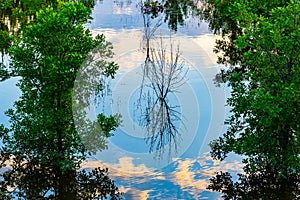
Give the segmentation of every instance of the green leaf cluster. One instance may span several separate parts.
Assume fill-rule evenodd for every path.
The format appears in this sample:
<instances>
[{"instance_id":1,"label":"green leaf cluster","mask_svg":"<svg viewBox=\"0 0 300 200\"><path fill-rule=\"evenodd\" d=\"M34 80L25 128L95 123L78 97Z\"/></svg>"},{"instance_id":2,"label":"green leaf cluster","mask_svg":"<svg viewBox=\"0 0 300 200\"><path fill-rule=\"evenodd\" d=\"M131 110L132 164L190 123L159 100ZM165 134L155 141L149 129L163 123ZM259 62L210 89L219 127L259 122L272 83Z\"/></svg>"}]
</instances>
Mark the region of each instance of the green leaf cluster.
<instances>
[{"instance_id":1,"label":"green leaf cluster","mask_svg":"<svg viewBox=\"0 0 300 200\"><path fill-rule=\"evenodd\" d=\"M155 18L159 16L159 12L164 14L164 22L167 22L170 29L176 32L178 28L178 26L182 26L184 25L187 18L195 13L196 5L196 3L192 0L180 0L182 1L175 0L171 0L153 1L148 0L143 3L142 10L143 14L151 14L151 18Z\"/></svg>"},{"instance_id":2,"label":"green leaf cluster","mask_svg":"<svg viewBox=\"0 0 300 200\"><path fill-rule=\"evenodd\" d=\"M112 199L120 199L120 194L113 181L109 179L107 170L97 169L90 172L80 170L81 163L93 152L85 146L84 140L92 138L95 145L94 150L101 150L106 143L106 139L119 124L119 120L113 116L107 117L100 115L98 121L93 122L85 119L85 123L81 127L76 126L73 109L74 84L78 73L87 59L98 52L103 60L95 65L89 67L98 72L95 76L109 77L114 75L118 66L113 62L104 60L112 56L112 44L105 41L105 37L101 35L93 38L90 32L83 27L89 18L91 9L80 2L65 2L59 1L52 7L46 6L39 8L32 20L25 25L20 27L20 33L8 50L11 57L11 64L8 69L20 78L17 84L22 93L20 99L14 103L14 108L7 111L7 115L10 119L10 127L1 126L0 131L2 142L0 163L2 168L6 169L1 175L0 199L100 199L108 197ZM84 119L87 112L76 113L77 118ZM80 94L87 94L86 99L90 98L90 90ZM86 135L79 135L83 129ZM89 133L93 133L95 137L90 137ZM83 108L89 104L82 103ZM98 124L98 129L93 128Z\"/></svg>"},{"instance_id":3,"label":"green leaf cluster","mask_svg":"<svg viewBox=\"0 0 300 200\"><path fill-rule=\"evenodd\" d=\"M223 72L223 81L227 82L231 89L231 96L227 102L231 109L231 115L226 122L229 126L227 132L219 138L211 142L211 153L214 158L223 160L231 152L245 156L243 160L245 174L239 175L239 180L233 183L229 174L223 173L219 174L211 179L210 189L223 192L224 199L294 199L299 195L300 145L299 135L300 131L299 126L300 116L299 112L300 102L300 76L299 49L300 26L299 22L300 4L296 1L266 1L262 2L250 1L207 1L209 9L204 12L208 18L211 28L222 33L223 39L217 41L216 52L222 53L219 62L228 66Z\"/></svg>"}]
</instances>

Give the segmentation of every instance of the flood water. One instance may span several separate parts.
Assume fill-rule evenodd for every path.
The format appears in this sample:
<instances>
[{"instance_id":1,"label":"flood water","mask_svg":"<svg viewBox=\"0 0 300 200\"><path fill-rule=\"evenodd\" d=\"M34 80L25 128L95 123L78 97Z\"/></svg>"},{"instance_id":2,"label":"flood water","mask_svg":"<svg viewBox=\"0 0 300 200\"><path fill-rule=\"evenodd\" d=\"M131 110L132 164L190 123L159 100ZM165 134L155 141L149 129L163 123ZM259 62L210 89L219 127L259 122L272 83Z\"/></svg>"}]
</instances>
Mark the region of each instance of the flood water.
<instances>
[{"instance_id":1,"label":"flood water","mask_svg":"<svg viewBox=\"0 0 300 200\"><path fill-rule=\"evenodd\" d=\"M125 194L125 199L219 199L219 194L206 190L209 179L217 171L240 171L240 160L233 157L221 163L210 158L208 145L210 141L218 137L225 129L223 123L227 114L225 106L226 96L229 91L221 87L216 87L213 82L214 75L218 72L219 67L216 63L216 55L212 52L215 38L208 30L207 24L191 17L187 19L185 26L179 26L176 33L170 30L164 20L163 16L153 19L147 15L142 15L140 11L140 1L117 1L105 0L97 4L92 14L93 20L86 27L91 29L93 34L104 34L114 47L114 59L120 66L115 79L109 81L109 91L91 108L90 117L94 117L99 113L111 114L120 113L122 122L121 126L114 132L115 136L110 138L107 150L100 151L86 164L86 168L98 166L107 166L110 171L110 175Z\"/></svg>"},{"instance_id":2,"label":"flood water","mask_svg":"<svg viewBox=\"0 0 300 200\"><path fill-rule=\"evenodd\" d=\"M208 145L210 141L216 138L226 130L223 124L224 120L228 114L225 105L229 90L222 87L216 87L213 81L214 76L218 71L219 67L216 63L216 56L213 51L215 36L210 33L207 24L196 19L188 18L185 26L179 26L176 33L170 30L167 24L163 22L164 16L154 19L140 13L140 0L115 1L103 0L97 4L93 11L91 23L86 25L95 34L103 34L114 46L114 59L120 67L114 79L108 80L109 86L105 93L90 109L90 118L94 118L98 113L113 114L121 114L121 125L109 140L107 149L98 152L85 164L84 168L108 167L111 177L125 194L125 198L131 200L158 199L181 199L185 200L194 199L220 199L220 194L206 190L210 178L217 171L223 171L236 172L241 170L240 159L233 156L221 163L210 158ZM0 117L1 123L7 124L7 119L3 114L4 110L11 108L19 90L14 86L16 79L12 79L1 84L0 93L1 113Z\"/></svg>"}]
</instances>

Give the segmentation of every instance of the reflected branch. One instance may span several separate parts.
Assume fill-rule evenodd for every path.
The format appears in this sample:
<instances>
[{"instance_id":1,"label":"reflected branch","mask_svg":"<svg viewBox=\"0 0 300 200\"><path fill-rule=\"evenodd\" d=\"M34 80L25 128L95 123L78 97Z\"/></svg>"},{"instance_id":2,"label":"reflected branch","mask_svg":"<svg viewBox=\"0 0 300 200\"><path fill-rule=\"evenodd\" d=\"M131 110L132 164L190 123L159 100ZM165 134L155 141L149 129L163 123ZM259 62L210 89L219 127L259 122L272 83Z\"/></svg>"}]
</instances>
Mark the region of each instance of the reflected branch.
<instances>
[{"instance_id":1,"label":"reflected branch","mask_svg":"<svg viewBox=\"0 0 300 200\"><path fill-rule=\"evenodd\" d=\"M147 4L141 0L140 4L141 12L143 17L144 29L143 41L145 41L146 55L145 63L150 60L150 42L151 38L153 38L155 33L160 26L161 26L163 22L163 18L162 16L158 17L158 18L154 24L153 26L152 23L152 22L154 18L151 16L149 15L151 14L144 11L147 9ZM150 1L149 0L146 2L150 3Z\"/></svg>"},{"instance_id":2,"label":"reflected branch","mask_svg":"<svg viewBox=\"0 0 300 200\"><path fill-rule=\"evenodd\" d=\"M121 8L130 6L132 4L132 0L114 0L113 3L115 5Z\"/></svg>"},{"instance_id":3,"label":"reflected branch","mask_svg":"<svg viewBox=\"0 0 300 200\"><path fill-rule=\"evenodd\" d=\"M113 134L109 133L114 130L120 124L120 118L119 114L107 116L103 114L99 114L96 119L92 119L88 116L91 110L94 96L95 102L101 96L103 96L108 87L107 81L109 78L113 78L118 67L116 63L103 60L112 57L112 46L110 42L104 42L91 52L90 52L81 67L80 71L77 75L73 91L73 116L76 128L84 145L90 152L95 153L103 150L107 148L107 138ZM104 36L102 35L99 37L104 41Z\"/></svg>"},{"instance_id":4,"label":"reflected branch","mask_svg":"<svg viewBox=\"0 0 300 200\"><path fill-rule=\"evenodd\" d=\"M171 106L170 95L179 92L179 88L185 83L185 77L188 70L184 68L184 63L180 58L179 46L175 49L175 51L170 37L170 49L168 52L165 43L164 43L162 37L157 44L158 48L150 48L150 53L143 66L143 80L138 107L141 111L142 115L140 124L147 129L146 138L146 142L150 147L149 151L152 152L156 151L160 159L168 146L168 155L170 156L173 145L176 153L178 146L178 141L180 138L180 134L179 123L182 119L180 110L180 106ZM143 83L148 90L143 90Z\"/></svg>"}]
</instances>

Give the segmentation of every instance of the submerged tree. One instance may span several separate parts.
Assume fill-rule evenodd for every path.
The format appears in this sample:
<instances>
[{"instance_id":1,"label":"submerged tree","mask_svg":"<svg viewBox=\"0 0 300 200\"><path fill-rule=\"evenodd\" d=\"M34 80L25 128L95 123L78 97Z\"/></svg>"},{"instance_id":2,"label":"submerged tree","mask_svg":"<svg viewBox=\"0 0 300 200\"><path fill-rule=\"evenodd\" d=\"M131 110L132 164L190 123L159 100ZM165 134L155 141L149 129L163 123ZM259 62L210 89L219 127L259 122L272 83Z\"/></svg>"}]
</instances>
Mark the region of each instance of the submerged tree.
<instances>
[{"instance_id":1,"label":"submerged tree","mask_svg":"<svg viewBox=\"0 0 300 200\"><path fill-rule=\"evenodd\" d=\"M231 116L226 122L230 127L223 136L211 142L211 152L213 157L221 160L225 159L228 153L233 152L240 155L246 155L243 159L244 167L244 174L239 174L239 180L234 183L230 174L221 172L211 179L211 183L208 188L214 190L222 192L225 199L295 199L299 197L300 173L300 144L299 137L300 131L299 120L300 92L299 37L299 18L300 4L296 1L275 1L258 4L251 1L212 1L205 7L208 11L210 24L213 29L222 31L223 39L217 42L216 51L224 53L219 62L228 66L223 75L224 79L231 86L231 96L227 102L231 108Z\"/></svg>"},{"instance_id":2,"label":"submerged tree","mask_svg":"<svg viewBox=\"0 0 300 200\"><path fill-rule=\"evenodd\" d=\"M89 52L97 47L104 60L111 55L111 44L105 41L104 35L97 35L94 40L89 31L84 29L83 25L90 17L91 9L78 2L68 3L58 2L57 8L44 7L36 13L35 19L21 29L21 35L14 43L10 50L12 61L11 69L20 79L17 85L22 93L20 99L14 103L14 108L7 111L11 124L9 128L1 127L0 135L3 142L1 150L1 167L6 167L5 172L1 173L1 180L0 195L1 199L99 199L107 197L114 199L121 198L113 181L109 179L107 169L96 169L90 172L79 170L82 163L90 153L83 144L74 123L72 108L72 101L73 87L76 75ZM105 134L101 138L108 137L107 133L114 129L118 124L116 120L101 115L98 121L102 129L98 134ZM113 62L102 61L99 69L106 76L113 76L117 67Z\"/></svg>"},{"instance_id":3,"label":"submerged tree","mask_svg":"<svg viewBox=\"0 0 300 200\"><path fill-rule=\"evenodd\" d=\"M140 95L137 106L141 111L141 117L140 124L147 129L146 140L150 147L150 152L157 151L157 156L161 158L167 146L169 155L170 155L173 146L175 151L177 151L178 140L180 140L180 128L178 124L182 119L180 111L179 105L173 105L174 103L170 102L170 95L176 93L185 82L185 78L187 71L181 58L180 57L179 46L176 50L171 43L170 49L167 49L162 37L156 48L152 47L150 49L150 56L146 60L143 66L143 80L140 92ZM170 41L172 43L171 38Z\"/></svg>"}]
</instances>

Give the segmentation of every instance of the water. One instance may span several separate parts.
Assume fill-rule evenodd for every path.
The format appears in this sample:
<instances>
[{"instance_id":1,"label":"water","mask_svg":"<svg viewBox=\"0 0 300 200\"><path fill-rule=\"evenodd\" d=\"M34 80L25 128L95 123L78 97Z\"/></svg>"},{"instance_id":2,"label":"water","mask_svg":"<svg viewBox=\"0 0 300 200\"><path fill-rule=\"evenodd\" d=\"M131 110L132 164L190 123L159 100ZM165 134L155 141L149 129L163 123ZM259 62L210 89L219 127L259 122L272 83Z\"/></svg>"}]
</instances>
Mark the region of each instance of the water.
<instances>
[{"instance_id":1,"label":"water","mask_svg":"<svg viewBox=\"0 0 300 200\"><path fill-rule=\"evenodd\" d=\"M98 152L86 163L85 168L93 168L99 166L105 166L109 168L111 177L115 180L121 191L125 192L125 198L130 200L157 199L218 199L220 194L206 190L210 177L219 170L236 172L241 170L240 159L232 156L223 163L210 159L208 143L219 136L225 129L223 123L226 116L225 102L228 91L221 87L215 87L213 79L218 70L216 58L212 51L215 38L209 31L205 23L191 18L187 19L187 26L179 27L177 33L170 31L167 25L158 20L141 15L138 0L126 1L117 1L105 0L96 5L92 15L94 19L86 27L92 30L93 34L104 34L108 40L113 43L115 55L113 59L119 64L120 68L115 78L109 82L110 86L110 93L91 107L90 118L95 118L96 114L103 112L107 114L119 113L122 117L122 123L108 142L108 149ZM17 78L1 83L1 96L0 101L1 109L0 122L9 125L3 112L12 106L20 91L14 86ZM178 62L171 61L171 57L176 55L177 46L180 54ZM154 138L160 132L164 141ZM165 122L165 128L158 126L161 122ZM170 133L174 133L174 137L167 137ZM154 64L148 61L149 56ZM165 48L165 54L161 53Z\"/></svg>"},{"instance_id":2,"label":"water","mask_svg":"<svg viewBox=\"0 0 300 200\"><path fill-rule=\"evenodd\" d=\"M167 25L158 19L152 19L140 13L140 1L116 1L104 0L95 7L92 15L94 19L86 26L95 34L104 34L108 40L113 43L115 55L114 59L120 66L116 77L110 83L111 94L100 100L99 104L93 105L90 117L94 118L97 113L103 112L107 114L119 113L122 117L122 125L114 132L115 136L110 138L107 150L99 151L84 167L107 166L110 170L110 174L128 199L219 199L219 194L206 190L210 178L217 171L237 171L241 169L240 160L233 156L225 162L220 163L210 158L208 145L210 141L218 137L225 129L223 123L226 116L225 104L227 91L221 87L215 87L213 79L218 70L216 58L212 51L215 38L209 31L205 23L189 17L185 26L179 27L176 33L170 31ZM178 60L174 65L177 48L179 53ZM173 70L172 66L181 66ZM169 72L174 70L173 74Z\"/></svg>"}]
</instances>

